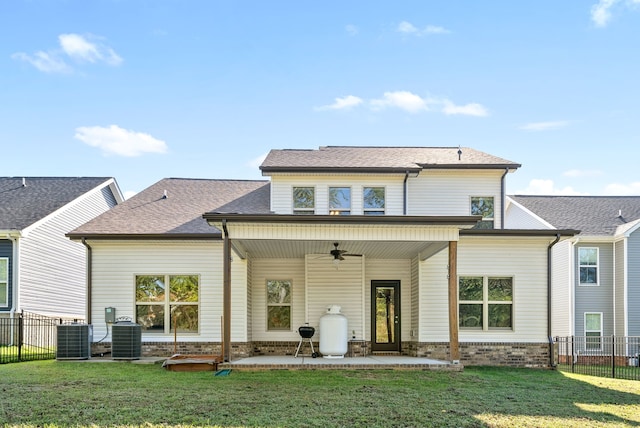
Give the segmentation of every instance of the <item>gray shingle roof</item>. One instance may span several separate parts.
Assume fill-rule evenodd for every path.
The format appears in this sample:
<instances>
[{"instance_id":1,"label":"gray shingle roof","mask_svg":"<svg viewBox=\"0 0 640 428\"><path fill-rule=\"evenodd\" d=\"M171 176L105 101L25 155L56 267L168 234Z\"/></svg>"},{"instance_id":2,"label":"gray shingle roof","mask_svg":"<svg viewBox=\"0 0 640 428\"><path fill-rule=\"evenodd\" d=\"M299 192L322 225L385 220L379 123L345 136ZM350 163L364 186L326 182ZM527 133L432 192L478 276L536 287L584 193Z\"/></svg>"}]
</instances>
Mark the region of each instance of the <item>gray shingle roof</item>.
<instances>
[{"instance_id":1,"label":"gray shingle roof","mask_svg":"<svg viewBox=\"0 0 640 428\"><path fill-rule=\"evenodd\" d=\"M268 155L260 167L263 172L292 171L301 170L311 171L316 170L393 170L397 171L406 170L415 170L423 168L505 168L516 169L522 165L466 147L460 148L462 154L458 155L459 147L383 147L329 146L321 147L317 150L298 150L292 149L272 150Z\"/></svg>"},{"instance_id":2,"label":"gray shingle roof","mask_svg":"<svg viewBox=\"0 0 640 428\"><path fill-rule=\"evenodd\" d=\"M510 197L514 200L559 229L576 229L581 231L581 235L600 236L610 236L614 235L618 226L640 219L640 196L546 196L519 195Z\"/></svg>"},{"instance_id":3,"label":"gray shingle roof","mask_svg":"<svg viewBox=\"0 0 640 428\"><path fill-rule=\"evenodd\" d=\"M77 238L85 236L110 235L211 235L220 233L209 225L201 216L209 211L240 213L261 214L269 213L270 205L270 187L268 181L188 179L176 178L165 178L70 233L69 236ZM163 197L166 191L167 198Z\"/></svg>"},{"instance_id":4,"label":"gray shingle roof","mask_svg":"<svg viewBox=\"0 0 640 428\"><path fill-rule=\"evenodd\" d=\"M91 190L100 186L112 178L102 177L24 177L25 186L23 186L23 177L0 177L0 230L22 230L57 210Z\"/></svg>"}]
</instances>

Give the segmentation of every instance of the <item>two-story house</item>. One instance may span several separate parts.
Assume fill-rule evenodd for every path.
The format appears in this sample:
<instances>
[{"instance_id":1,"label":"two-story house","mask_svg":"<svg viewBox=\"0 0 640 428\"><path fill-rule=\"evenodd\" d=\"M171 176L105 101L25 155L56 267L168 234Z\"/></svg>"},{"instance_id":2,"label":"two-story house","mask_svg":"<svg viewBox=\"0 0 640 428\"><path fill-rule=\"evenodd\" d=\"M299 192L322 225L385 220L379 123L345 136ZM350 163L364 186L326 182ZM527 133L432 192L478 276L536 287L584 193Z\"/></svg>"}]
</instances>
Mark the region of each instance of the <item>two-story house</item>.
<instances>
[{"instance_id":1,"label":"two-story house","mask_svg":"<svg viewBox=\"0 0 640 428\"><path fill-rule=\"evenodd\" d=\"M0 177L0 317L9 317L22 310L57 317L84 318L87 300L85 247L81 243L69 241L65 234L123 201L123 197L114 179L102 177Z\"/></svg>"},{"instance_id":2,"label":"two-story house","mask_svg":"<svg viewBox=\"0 0 640 428\"><path fill-rule=\"evenodd\" d=\"M640 336L640 196L508 196L508 227L555 228L579 229L581 233L553 247L553 269L552 334L560 336L578 336L587 337L584 348L598 350L603 346L599 338L603 336Z\"/></svg>"},{"instance_id":3,"label":"two-story house","mask_svg":"<svg viewBox=\"0 0 640 428\"><path fill-rule=\"evenodd\" d=\"M319 336L333 334L320 328L320 320L329 307L339 306L348 324L349 347L357 344L367 353L393 353L478 364L546 366L549 362L550 317L548 313L550 278L549 252L553 245L576 232L572 230L504 228L505 178L521 165L469 148L447 147L322 147L317 150L272 150L260 168L267 181L164 179L68 235L86 244L91 268L89 318L94 325L94 337L106 336L100 347L110 341L105 307L142 325L143 352L149 355L166 355L177 346L181 353L196 350L222 351L225 360L265 353L293 355L299 340L298 327L307 323L317 329Z\"/></svg>"}]
</instances>

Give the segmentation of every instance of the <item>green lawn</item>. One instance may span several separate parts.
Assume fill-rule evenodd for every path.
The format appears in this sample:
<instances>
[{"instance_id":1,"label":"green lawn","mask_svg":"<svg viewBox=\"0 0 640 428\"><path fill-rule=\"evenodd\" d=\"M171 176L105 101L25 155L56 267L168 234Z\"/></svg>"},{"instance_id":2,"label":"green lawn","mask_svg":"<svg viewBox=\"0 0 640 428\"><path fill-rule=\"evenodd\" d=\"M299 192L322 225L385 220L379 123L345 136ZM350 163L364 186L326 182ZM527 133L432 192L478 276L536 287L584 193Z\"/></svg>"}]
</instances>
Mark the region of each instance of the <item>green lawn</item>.
<instances>
[{"instance_id":1,"label":"green lawn","mask_svg":"<svg viewBox=\"0 0 640 428\"><path fill-rule=\"evenodd\" d=\"M492 368L466 368L464 372L396 371L357 370L353 371L294 371L232 372L229 376L215 377L212 372L169 372L156 365L142 365L126 363L102 363L42 361L0 366L0 426L7 427L207 426L228 427L341 427L496 426L507 427L530 426L537 427L640 426L640 382L591 377L544 370Z\"/></svg>"}]
</instances>

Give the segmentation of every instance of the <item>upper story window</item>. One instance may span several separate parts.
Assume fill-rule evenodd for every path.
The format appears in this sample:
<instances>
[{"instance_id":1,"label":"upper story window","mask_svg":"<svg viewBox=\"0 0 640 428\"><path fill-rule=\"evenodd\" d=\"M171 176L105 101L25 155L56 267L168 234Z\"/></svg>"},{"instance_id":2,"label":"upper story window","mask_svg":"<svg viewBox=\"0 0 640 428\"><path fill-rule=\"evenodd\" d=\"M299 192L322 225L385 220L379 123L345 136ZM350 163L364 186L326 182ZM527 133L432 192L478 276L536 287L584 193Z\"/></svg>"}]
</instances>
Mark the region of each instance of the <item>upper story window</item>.
<instances>
[{"instance_id":1,"label":"upper story window","mask_svg":"<svg viewBox=\"0 0 640 428\"><path fill-rule=\"evenodd\" d=\"M291 330L291 303L292 283L288 280L267 280L266 286L267 298L267 330Z\"/></svg>"},{"instance_id":2,"label":"upper story window","mask_svg":"<svg viewBox=\"0 0 640 428\"><path fill-rule=\"evenodd\" d=\"M578 248L579 268L579 285L596 286L599 284L598 277L598 266L599 254L598 248L585 248Z\"/></svg>"},{"instance_id":3,"label":"upper story window","mask_svg":"<svg viewBox=\"0 0 640 428\"><path fill-rule=\"evenodd\" d=\"M364 215L385 215L385 187L364 187L363 192L363 209Z\"/></svg>"},{"instance_id":4,"label":"upper story window","mask_svg":"<svg viewBox=\"0 0 640 428\"><path fill-rule=\"evenodd\" d=\"M350 215L351 211L351 187L329 187L329 215Z\"/></svg>"},{"instance_id":5,"label":"upper story window","mask_svg":"<svg viewBox=\"0 0 640 428\"><path fill-rule=\"evenodd\" d=\"M513 278L509 277L459 277L459 325L461 329L491 330L496 329L513 329Z\"/></svg>"},{"instance_id":6,"label":"upper story window","mask_svg":"<svg viewBox=\"0 0 640 428\"><path fill-rule=\"evenodd\" d=\"M482 220L477 224L476 228L481 229L494 229L494 197L478 197L472 196L470 204L471 210L470 208L471 215L482 215Z\"/></svg>"},{"instance_id":7,"label":"upper story window","mask_svg":"<svg viewBox=\"0 0 640 428\"><path fill-rule=\"evenodd\" d=\"M136 306L136 322L141 325L143 331L151 333L171 333L176 326L178 332L189 333L197 333L199 322L199 275L136 275L135 280Z\"/></svg>"},{"instance_id":8,"label":"upper story window","mask_svg":"<svg viewBox=\"0 0 640 428\"><path fill-rule=\"evenodd\" d=\"M315 189L312 187L293 187L293 214L314 214L315 210Z\"/></svg>"},{"instance_id":9,"label":"upper story window","mask_svg":"<svg viewBox=\"0 0 640 428\"><path fill-rule=\"evenodd\" d=\"M8 306L8 258L0 258L0 306Z\"/></svg>"}]
</instances>

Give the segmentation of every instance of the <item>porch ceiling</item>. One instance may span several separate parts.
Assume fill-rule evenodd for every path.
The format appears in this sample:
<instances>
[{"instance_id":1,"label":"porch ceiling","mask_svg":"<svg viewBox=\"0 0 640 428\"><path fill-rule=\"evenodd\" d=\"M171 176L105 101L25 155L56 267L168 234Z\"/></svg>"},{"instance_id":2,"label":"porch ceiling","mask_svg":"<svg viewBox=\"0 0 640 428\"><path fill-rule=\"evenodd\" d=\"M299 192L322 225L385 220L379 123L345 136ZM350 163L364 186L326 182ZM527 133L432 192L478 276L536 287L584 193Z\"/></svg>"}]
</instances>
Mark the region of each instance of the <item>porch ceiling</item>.
<instances>
[{"instance_id":1,"label":"porch ceiling","mask_svg":"<svg viewBox=\"0 0 640 428\"><path fill-rule=\"evenodd\" d=\"M241 257L260 258L303 258L307 255L321 255L325 254L331 258L330 251L334 249L333 242L339 242L339 250L344 250L349 254L360 254L370 259L408 259L418 256L425 259L447 247L448 242L414 242L380 241L330 240L319 241L303 240L232 240L232 246Z\"/></svg>"}]
</instances>

